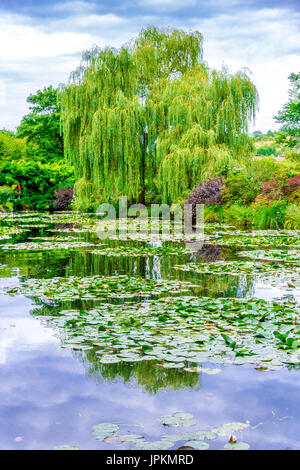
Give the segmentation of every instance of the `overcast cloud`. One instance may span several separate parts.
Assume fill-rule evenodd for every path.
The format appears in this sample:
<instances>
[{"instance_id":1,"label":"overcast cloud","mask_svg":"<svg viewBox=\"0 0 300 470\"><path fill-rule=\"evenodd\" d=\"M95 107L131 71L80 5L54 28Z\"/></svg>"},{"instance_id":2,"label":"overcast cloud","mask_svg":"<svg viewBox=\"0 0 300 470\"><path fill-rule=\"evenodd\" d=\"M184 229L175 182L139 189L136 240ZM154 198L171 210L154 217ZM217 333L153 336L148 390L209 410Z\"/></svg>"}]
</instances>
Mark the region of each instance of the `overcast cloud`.
<instances>
[{"instance_id":1,"label":"overcast cloud","mask_svg":"<svg viewBox=\"0 0 300 470\"><path fill-rule=\"evenodd\" d=\"M26 99L29 94L50 84L54 86L67 82L70 72L79 65L82 51L96 45L103 47L109 45L117 47L137 35L142 28L150 24L166 27L178 27L186 30L197 29L204 35L204 58L210 67L221 68L224 63L233 73L245 66L251 70L251 77L258 89L260 100L260 108L254 128L264 131L277 128L273 117L286 101L289 84L288 74L300 71L300 5L298 1L257 0L130 0L122 2L113 0L58 1L46 0L0 0L0 128L14 129L28 110Z\"/></svg>"}]
</instances>

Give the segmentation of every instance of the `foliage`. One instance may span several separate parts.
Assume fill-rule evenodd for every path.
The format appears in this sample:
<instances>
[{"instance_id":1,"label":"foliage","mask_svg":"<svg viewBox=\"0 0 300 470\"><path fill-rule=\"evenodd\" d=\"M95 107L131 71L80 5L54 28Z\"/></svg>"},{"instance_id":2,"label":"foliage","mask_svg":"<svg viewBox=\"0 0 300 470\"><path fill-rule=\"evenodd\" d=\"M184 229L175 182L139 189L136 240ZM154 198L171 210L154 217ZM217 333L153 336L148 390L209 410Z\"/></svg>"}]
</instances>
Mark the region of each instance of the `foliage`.
<instances>
[{"instance_id":1,"label":"foliage","mask_svg":"<svg viewBox=\"0 0 300 470\"><path fill-rule=\"evenodd\" d=\"M300 198L299 196L298 204L291 204L287 206L284 227L287 229L292 229L290 230L296 229L300 229L300 208L299 201L300 203Z\"/></svg>"},{"instance_id":2,"label":"foliage","mask_svg":"<svg viewBox=\"0 0 300 470\"><path fill-rule=\"evenodd\" d=\"M191 263L184 265L179 265L175 266L176 269L186 271L191 271L195 273L215 274L229 274L233 275L241 273L249 274L268 273L272 273L282 271L286 274L286 273L295 274L295 270L294 266L289 270L287 269L281 264L279 262L271 261L267 263L247 261L229 261L221 261L201 263L202 262L195 263Z\"/></svg>"},{"instance_id":3,"label":"foliage","mask_svg":"<svg viewBox=\"0 0 300 470\"><path fill-rule=\"evenodd\" d=\"M278 155L278 153L275 146L262 146L258 148L256 154L258 155L269 156L274 155L274 156Z\"/></svg>"},{"instance_id":4,"label":"foliage","mask_svg":"<svg viewBox=\"0 0 300 470\"><path fill-rule=\"evenodd\" d=\"M259 229L279 229L284 227L285 213L287 204L285 200L273 200L275 201L260 200L251 205L254 210L253 221L254 228Z\"/></svg>"},{"instance_id":5,"label":"foliage","mask_svg":"<svg viewBox=\"0 0 300 470\"><path fill-rule=\"evenodd\" d=\"M12 204L11 200L13 195L13 190L11 187L7 186L3 185L5 186L0 186L0 210L4 210L8 212L10 212L12 209Z\"/></svg>"},{"instance_id":6,"label":"foliage","mask_svg":"<svg viewBox=\"0 0 300 470\"><path fill-rule=\"evenodd\" d=\"M57 96L58 90L50 86L30 95L27 100L30 105L29 109L30 113L24 116L17 130L17 137L25 139L31 146L32 153L36 158L42 162L56 161L63 159L63 139L60 132L60 110L57 101Z\"/></svg>"},{"instance_id":7,"label":"foliage","mask_svg":"<svg viewBox=\"0 0 300 470\"><path fill-rule=\"evenodd\" d=\"M20 185L22 190L21 197L15 200L15 206L21 208L24 206L40 210L44 210L53 207L54 192L58 187L69 186L73 185L73 178L71 169L64 164L58 163L44 164L37 162L19 160L21 161L3 162L0 166L0 185L12 186L13 185Z\"/></svg>"},{"instance_id":8,"label":"foliage","mask_svg":"<svg viewBox=\"0 0 300 470\"><path fill-rule=\"evenodd\" d=\"M10 186L11 192L9 198L13 203L15 209L22 209L27 208L45 210L53 207L54 191L60 187L63 189L67 186L73 185L72 168L67 166L63 160L62 136L60 134L60 112L57 102L57 89L49 87L30 95L27 101L30 105L30 113L23 118L16 134L9 131L0 131L0 185ZM13 186L21 186L22 192L13 191ZM68 207L65 201L64 207Z\"/></svg>"},{"instance_id":9,"label":"foliage","mask_svg":"<svg viewBox=\"0 0 300 470\"><path fill-rule=\"evenodd\" d=\"M0 133L0 161L8 160L7 161L13 160L17 160L28 157L29 152L28 146L26 143L26 139L18 138L12 132L1 130Z\"/></svg>"},{"instance_id":10,"label":"foliage","mask_svg":"<svg viewBox=\"0 0 300 470\"><path fill-rule=\"evenodd\" d=\"M197 205L203 204L209 206L217 206L221 204L222 197L223 177L217 178L202 183L202 185L197 185L187 199L186 204L192 204L192 212L194 221L195 223Z\"/></svg>"},{"instance_id":11,"label":"foliage","mask_svg":"<svg viewBox=\"0 0 300 470\"><path fill-rule=\"evenodd\" d=\"M225 163L240 159L250 153L252 143L246 134L248 121L254 116L257 97L256 89L243 71L231 76L225 68L220 72L210 71L202 60L202 36L199 32L187 33L178 30L164 31L152 26L141 32L136 40L118 50L107 48L103 50L96 48L83 54L82 64L71 76L69 85L63 89L60 98L65 151L68 161L75 166L76 180L86 182L84 191L75 191L75 205L78 209L90 205L91 194L94 198L114 202L121 194L126 194L130 200L143 202L146 190L152 191L155 186L162 194L163 201L176 201L197 183L212 175Z\"/></svg>"},{"instance_id":12,"label":"foliage","mask_svg":"<svg viewBox=\"0 0 300 470\"><path fill-rule=\"evenodd\" d=\"M194 204L216 205L220 205L222 196L223 177L217 178L202 183L202 185L197 185L194 189L192 193L187 200L187 203Z\"/></svg>"},{"instance_id":13,"label":"foliage","mask_svg":"<svg viewBox=\"0 0 300 470\"><path fill-rule=\"evenodd\" d=\"M163 281L154 279L136 278L123 275L117 276L95 276L83 278L81 277L55 278L47 279L28 279L22 288L22 292L29 294L33 294L45 297L49 299L74 300L82 298L87 299L128 298L134 297L153 296L180 291L184 291L189 284L180 281L166 280Z\"/></svg>"},{"instance_id":14,"label":"foliage","mask_svg":"<svg viewBox=\"0 0 300 470\"><path fill-rule=\"evenodd\" d=\"M283 144L290 149L300 149L300 73L292 73L289 77L290 83L289 96L289 100L275 118L278 123L283 123L282 131L278 138L278 141Z\"/></svg>"},{"instance_id":15,"label":"foliage","mask_svg":"<svg viewBox=\"0 0 300 470\"><path fill-rule=\"evenodd\" d=\"M55 196L53 204L55 210L60 211L64 211L70 208L72 202L73 196L73 188L69 187L70 188L62 189L58 189L58 190L54 192L54 197Z\"/></svg>"},{"instance_id":16,"label":"foliage","mask_svg":"<svg viewBox=\"0 0 300 470\"><path fill-rule=\"evenodd\" d=\"M251 229L253 224L253 209L248 206L244 206L237 203L225 208L223 212L224 222L235 226L239 228L246 229Z\"/></svg>"},{"instance_id":17,"label":"foliage","mask_svg":"<svg viewBox=\"0 0 300 470\"><path fill-rule=\"evenodd\" d=\"M133 303L111 304L100 304L91 310L63 310L59 315L49 317L50 323L62 330L61 338L65 346L77 349L96 347L99 360L104 363L127 362L137 362L147 360L161 361L162 366L185 367L185 364L211 362L217 364L246 364L251 356L254 364L262 364L270 369L282 367L283 362L292 362L299 359L292 354L300 348L299 326L294 323L295 303L266 302L260 299L212 298L183 296L151 300L137 305ZM37 287L38 282L35 280L30 283L35 286L35 296L43 294ZM270 352L275 361L270 360ZM47 286L44 280L43 290Z\"/></svg>"},{"instance_id":18,"label":"foliage","mask_svg":"<svg viewBox=\"0 0 300 470\"><path fill-rule=\"evenodd\" d=\"M292 193L299 190L300 188L300 173L295 176L287 179L286 181L286 185L284 188L284 194L288 196Z\"/></svg>"},{"instance_id":19,"label":"foliage","mask_svg":"<svg viewBox=\"0 0 300 470\"><path fill-rule=\"evenodd\" d=\"M218 223L222 221L223 220L223 216L222 207L218 206L205 206L204 211L204 219L205 223Z\"/></svg>"},{"instance_id":20,"label":"foliage","mask_svg":"<svg viewBox=\"0 0 300 470\"><path fill-rule=\"evenodd\" d=\"M250 175L245 170L241 170L231 174L226 178L224 186L222 192L222 200L224 204L231 205L237 204L240 205L244 205L249 204L254 201L256 197L260 191L260 184L255 178Z\"/></svg>"}]
</instances>

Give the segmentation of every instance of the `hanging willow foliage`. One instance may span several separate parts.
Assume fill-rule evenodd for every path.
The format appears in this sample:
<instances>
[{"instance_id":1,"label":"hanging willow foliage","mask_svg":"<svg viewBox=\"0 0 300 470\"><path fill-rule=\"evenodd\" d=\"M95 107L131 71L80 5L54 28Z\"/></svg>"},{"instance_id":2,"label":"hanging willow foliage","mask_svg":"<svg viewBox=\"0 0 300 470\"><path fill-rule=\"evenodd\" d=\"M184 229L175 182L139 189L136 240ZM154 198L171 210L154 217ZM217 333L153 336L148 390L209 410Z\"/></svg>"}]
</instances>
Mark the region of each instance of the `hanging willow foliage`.
<instances>
[{"instance_id":1,"label":"hanging willow foliage","mask_svg":"<svg viewBox=\"0 0 300 470\"><path fill-rule=\"evenodd\" d=\"M129 200L143 202L146 188L162 192L164 201L175 201L186 191L225 164L231 163L245 157L251 149L247 135L248 121L254 117L257 100L256 88L245 73L230 75L225 68L220 72L209 70L202 60L202 35L198 32L187 33L177 30L161 30L152 26L141 32L137 39L118 50L110 48L102 49L95 48L84 53L81 66L71 75L69 85L63 88L59 97L62 108L62 125L66 157L75 167L77 182L75 188L76 204L79 209L103 201L115 202L120 195L127 195Z\"/></svg>"}]
</instances>

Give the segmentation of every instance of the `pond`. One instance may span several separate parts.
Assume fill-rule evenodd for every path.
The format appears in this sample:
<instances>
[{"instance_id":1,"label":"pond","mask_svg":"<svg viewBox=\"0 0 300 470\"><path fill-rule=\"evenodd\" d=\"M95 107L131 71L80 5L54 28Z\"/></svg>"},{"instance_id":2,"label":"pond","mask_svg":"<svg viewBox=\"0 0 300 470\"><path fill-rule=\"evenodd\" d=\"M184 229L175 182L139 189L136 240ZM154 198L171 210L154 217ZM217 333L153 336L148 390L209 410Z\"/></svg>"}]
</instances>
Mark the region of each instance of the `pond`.
<instances>
[{"instance_id":1,"label":"pond","mask_svg":"<svg viewBox=\"0 0 300 470\"><path fill-rule=\"evenodd\" d=\"M104 240L97 236L95 216L66 213L54 214L25 213L2 216L0 234L0 449L177 449L184 445L200 449L300 449L300 413L299 398L300 376L300 231L240 232L231 227L206 226L204 246L192 252L187 244L177 239L155 242L140 236L120 240L112 236ZM237 438L237 443L228 443L232 434Z\"/></svg>"}]
</instances>

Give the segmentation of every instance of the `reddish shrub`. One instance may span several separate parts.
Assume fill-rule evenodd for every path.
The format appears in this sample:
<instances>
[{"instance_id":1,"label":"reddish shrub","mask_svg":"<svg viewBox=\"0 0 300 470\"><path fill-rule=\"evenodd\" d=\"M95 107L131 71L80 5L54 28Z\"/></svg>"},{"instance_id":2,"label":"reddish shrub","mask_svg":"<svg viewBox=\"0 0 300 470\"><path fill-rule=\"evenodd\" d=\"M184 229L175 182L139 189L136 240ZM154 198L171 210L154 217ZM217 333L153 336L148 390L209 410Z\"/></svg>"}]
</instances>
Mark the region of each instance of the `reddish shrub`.
<instances>
[{"instance_id":1,"label":"reddish shrub","mask_svg":"<svg viewBox=\"0 0 300 470\"><path fill-rule=\"evenodd\" d=\"M285 195L289 195L293 192L299 189L300 189L300 173L293 177L289 178L286 180L286 184L288 184L284 187L284 191Z\"/></svg>"},{"instance_id":2,"label":"reddish shrub","mask_svg":"<svg viewBox=\"0 0 300 470\"><path fill-rule=\"evenodd\" d=\"M193 192L189 195L187 201L186 199L186 204L192 204L193 221L195 221L196 213L196 208L197 204L204 204L208 206L213 205L220 205L222 200L222 189L224 182L223 178L222 177L216 178L206 182L203 182L201 186L197 185L193 190Z\"/></svg>"},{"instance_id":3,"label":"reddish shrub","mask_svg":"<svg viewBox=\"0 0 300 470\"><path fill-rule=\"evenodd\" d=\"M63 211L69 209L70 206L72 202L73 194L73 188L69 188L65 189L59 189L54 193L55 197L53 204L54 205L54 209L58 211Z\"/></svg>"},{"instance_id":4,"label":"reddish shrub","mask_svg":"<svg viewBox=\"0 0 300 470\"><path fill-rule=\"evenodd\" d=\"M271 182L267 182L263 183L263 189L265 194L269 194L269 193L273 192L278 189L278 184L274 181L269 181Z\"/></svg>"}]
</instances>

